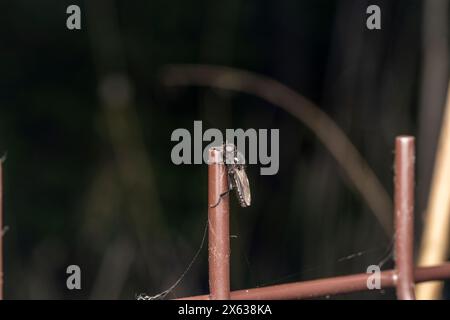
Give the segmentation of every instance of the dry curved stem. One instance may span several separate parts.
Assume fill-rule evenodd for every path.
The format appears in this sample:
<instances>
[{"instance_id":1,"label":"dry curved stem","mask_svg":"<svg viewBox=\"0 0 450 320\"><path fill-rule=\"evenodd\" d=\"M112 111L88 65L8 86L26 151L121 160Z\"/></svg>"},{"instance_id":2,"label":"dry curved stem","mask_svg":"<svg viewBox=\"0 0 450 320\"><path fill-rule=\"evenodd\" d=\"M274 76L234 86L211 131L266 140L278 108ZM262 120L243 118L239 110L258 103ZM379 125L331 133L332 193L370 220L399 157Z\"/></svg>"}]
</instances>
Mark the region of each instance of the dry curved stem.
<instances>
[{"instance_id":1,"label":"dry curved stem","mask_svg":"<svg viewBox=\"0 0 450 320\"><path fill-rule=\"evenodd\" d=\"M392 233L392 202L389 196L370 167L346 135L329 116L322 111L312 102L290 88L277 81L255 73L228 67L208 65L169 65L163 70L162 75L163 84L169 86L189 86L194 85L243 92L257 96L288 112L306 125L313 132L329 151L343 169L355 187L363 197L383 228L390 237Z\"/></svg>"}]
</instances>

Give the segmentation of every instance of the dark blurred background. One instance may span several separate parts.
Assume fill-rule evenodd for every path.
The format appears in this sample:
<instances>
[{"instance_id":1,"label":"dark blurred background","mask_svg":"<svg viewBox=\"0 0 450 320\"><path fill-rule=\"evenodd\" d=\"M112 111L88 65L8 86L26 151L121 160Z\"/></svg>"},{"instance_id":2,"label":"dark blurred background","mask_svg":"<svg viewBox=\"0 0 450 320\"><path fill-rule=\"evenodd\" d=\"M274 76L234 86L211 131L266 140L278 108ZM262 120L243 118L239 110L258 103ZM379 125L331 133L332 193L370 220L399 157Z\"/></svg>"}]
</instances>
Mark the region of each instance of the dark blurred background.
<instances>
[{"instance_id":1,"label":"dark blurred background","mask_svg":"<svg viewBox=\"0 0 450 320\"><path fill-rule=\"evenodd\" d=\"M207 166L171 164L171 132L178 127L193 130L193 120L202 120L204 128L280 128L280 170L276 176L260 176L258 164L247 167L254 201L250 208L241 209L233 197L231 201L232 289L237 289L367 271L367 265L379 263L390 249L392 235L385 232L369 206L337 162L312 131L294 116L258 97L237 92L191 86L167 87L161 81L165 66L178 63L222 65L252 71L285 84L315 104L335 121L369 164L389 196L393 188L393 151L395 135L412 134L418 138L416 231L421 230L420 218L426 203L448 79L448 1L397 0L373 1L354 0L212 1L13 1L0 3L0 152L9 155L4 166L5 202L4 221L9 228L4 237L5 299L132 299L142 291L152 296L170 287L186 269L202 241L207 212ZM208 293L206 244L189 272L167 298ZM74 31L66 29L66 9L71 3L81 6L83 29ZM82 267L82 291L66 289L66 266L74 264ZM381 6L382 30L366 29L366 7L372 3ZM393 290L347 295L333 298L395 298Z\"/></svg>"}]
</instances>

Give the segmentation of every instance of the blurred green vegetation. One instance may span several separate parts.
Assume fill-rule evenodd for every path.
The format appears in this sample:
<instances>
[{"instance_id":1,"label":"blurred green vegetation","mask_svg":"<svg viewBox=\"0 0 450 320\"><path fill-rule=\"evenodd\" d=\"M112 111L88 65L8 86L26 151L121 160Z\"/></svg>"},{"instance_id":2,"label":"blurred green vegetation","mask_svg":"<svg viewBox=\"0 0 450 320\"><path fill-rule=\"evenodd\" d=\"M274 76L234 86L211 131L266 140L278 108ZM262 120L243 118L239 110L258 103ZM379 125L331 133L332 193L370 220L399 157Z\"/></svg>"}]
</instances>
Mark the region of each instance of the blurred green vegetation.
<instances>
[{"instance_id":1,"label":"blurred green vegetation","mask_svg":"<svg viewBox=\"0 0 450 320\"><path fill-rule=\"evenodd\" d=\"M394 136L404 133L417 134L418 90L420 83L420 49L421 1L371 1L382 7L382 31L370 32L365 27L367 1L354 0L217 2L199 1L44 1L34 2L18 0L0 3L2 39L0 47L0 153L9 152L5 168L5 224L10 227L5 236L5 297L11 299L115 298L132 299L141 291L152 295L167 289L186 268L199 246L206 221L207 169L204 165L174 166L170 159L172 130L182 127L192 130L194 120L202 120L205 128L280 128L280 172L275 176L259 176L259 166L248 167L254 205L244 210L232 201L232 269L232 288L236 289L280 282L331 276L365 271L368 265L380 262L391 241L335 161L313 134L294 118L257 97L203 88L165 88L160 82L160 68L173 63L205 63L231 66L260 73L278 80L312 100L336 121L367 160L386 189L391 193ZM168 298L207 292L207 251L205 247L192 269ZM115 92L111 92L112 106L101 94L101 85L113 75L120 75L125 81L125 105L114 106ZM77 3L82 9L82 31L70 31L65 28L66 7ZM76 292L65 289L66 266L78 264L82 271L82 290ZM349 297L385 299L394 297L390 290L384 292L358 294ZM357 258L339 260L356 252L363 252Z\"/></svg>"}]
</instances>

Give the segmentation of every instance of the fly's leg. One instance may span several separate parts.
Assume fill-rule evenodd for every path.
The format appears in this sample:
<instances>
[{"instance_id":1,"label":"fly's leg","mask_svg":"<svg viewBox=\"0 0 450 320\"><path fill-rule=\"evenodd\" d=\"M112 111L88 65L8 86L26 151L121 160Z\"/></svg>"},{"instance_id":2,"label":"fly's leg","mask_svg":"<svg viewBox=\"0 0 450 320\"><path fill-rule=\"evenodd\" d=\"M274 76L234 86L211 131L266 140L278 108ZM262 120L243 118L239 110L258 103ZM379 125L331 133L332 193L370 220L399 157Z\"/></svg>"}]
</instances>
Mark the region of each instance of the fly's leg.
<instances>
[{"instance_id":1,"label":"fly's leg","mask_svg":"<svg viewBox=\"0 0 450 320\"><path fill-rule=\"evenodd\" d=\"M233 188L233 185L229 176L229 183L228 181L229 187L228 185L228 190L219 195L219 199L216 204L212 205L210 205L210 208L214 208L218 206L219 205L221 201L224 196L228 195Z\"/></svg>"},{"instance_id":2,"label":"fly's leg","mask_svg":"<svg viewBox=\"0 0 450 320\"><path fill-rule=\"evenodd\" d=\"M210 208L214 208L218 206L220 203L223 197L229 194L231 190L231 189L230 187L227 191L219 195L219 199L216 204L212 205L210 205Z\"/></svg>"}]
</instances>

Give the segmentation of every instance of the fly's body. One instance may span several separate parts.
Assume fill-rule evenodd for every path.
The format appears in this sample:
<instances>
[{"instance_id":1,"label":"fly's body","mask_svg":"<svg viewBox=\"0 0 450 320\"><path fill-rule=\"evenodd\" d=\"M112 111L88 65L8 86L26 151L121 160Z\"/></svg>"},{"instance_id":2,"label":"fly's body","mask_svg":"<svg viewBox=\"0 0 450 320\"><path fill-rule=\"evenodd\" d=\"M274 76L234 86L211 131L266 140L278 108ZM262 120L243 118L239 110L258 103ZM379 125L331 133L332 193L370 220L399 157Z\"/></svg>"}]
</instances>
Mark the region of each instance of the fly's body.
<instances>
[{"instance_id":1,"label":"fly's body","mask_svg":"<svg viewBox=\"0 0 450 320\"><path fill-rule=\"evenodd\" d=\"M251 194L249 182L245 169L245 160L243 156L239 152L234 144L225 144L223 148L224 163L226 164L228 173L229 187L229 191L233 189L235 190L239 203L242 207L247 207L251 205Z\"/></svg>"}]
</instances>

